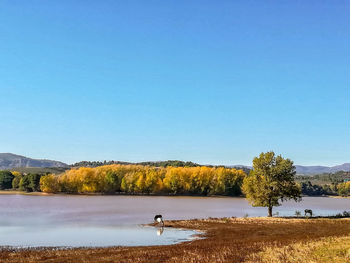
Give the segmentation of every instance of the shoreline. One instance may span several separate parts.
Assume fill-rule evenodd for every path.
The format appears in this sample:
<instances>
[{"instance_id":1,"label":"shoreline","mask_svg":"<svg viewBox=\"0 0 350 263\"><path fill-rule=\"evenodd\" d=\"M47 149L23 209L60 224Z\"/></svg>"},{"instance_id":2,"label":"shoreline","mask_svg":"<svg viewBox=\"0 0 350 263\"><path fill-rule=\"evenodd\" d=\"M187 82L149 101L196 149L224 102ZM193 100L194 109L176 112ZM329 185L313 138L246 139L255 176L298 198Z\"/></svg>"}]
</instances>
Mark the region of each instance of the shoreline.
<instances>
[{"instance_id":1,"label":"shoreline","mask_svg":"<svg viewBox=\"0 0 350 263\"><path fill-rule=\"evenodd\" d=\"M40 196L50 196L55 195L55 194L40 192L28 192L16 190L0 190L0 195L23 195Z\"/></svg>"},{"instance_id":2,"label":"shoreline","mask_svg":"<svg viewBox=\"0 0 350 263\"><path fill-rule=\"evenodd\" d=\"M116 248L141 248L170 246L182 244L195 241L200 239L204 239L207 237L203 236L207 233L203 230L186 228L173 227L169 226L164 226L166 232L166 228L176 229L177 230L190 230L196 232L190 236L185 240L177 241L171 244L146 245L121 245L99 246L81 246L77 247L73 246L19 246L4 246L0 245L0 253L3 252L9 251L17 253L17 252L32 251L46 251L69 250L88 250ZM145 224L141 226L148 227L153 227L158 228L151 224Z\"/></svg>"},{"instance_id":3,"label":"shoreline","mask_svg":"<svg viewBox=\"0 0 350 263\"><path fill-rule=\"evenodd\" d=\"M0 190L0 195L21 195L44 196L66 195L71 196L142 196L165 197L199 197L222 198L246 198L243 196L236 196L216 195L188 195L182 194L184 195L166 194L140 194L118 193L111 194L101 193L56 193L34 192L28 192L17 190ZM305 195L301 197L316 197L338 198L340 199L345 198L350 198L350 196L341 196L327 195L311 196Z\"/></svg>"},{"instance_id":4,"label":"shoreline","mask_svg":"<svg viewBox=\"0 0 350 263\"><path fill-rule=\"evenodd\" d=\"M329 196L327 197L334 198L346 198L344 199L350 198L350 196Z\"/></svg>"},{"instance_id":5,"label":"shoreline","mask_svg":"<svg viewBox=\"0 0 350 263\"><path fill-rule=\"evenodd\" d=\"M218 198L244 198L244 196L236 196L214 195L209 195L211 196L203 195L188 195L182 194L184 195L166 194L141 194L119 193L115 193L111 194L103 193L65 193L61 192L57 193L33 192L28 192L17 190L0 190L0 195L25 195L46 196L56 196L54 195L61 196L136 196L157 197L196 197L201 198L205 197Z\"/></svg>"},{"instance_id":6,"label":"shoreline","mask_svg":"<svg viewBox=\"0 0 350 263\"><path fill-rule=\"evenodd\" d=\"M200 238L171 245L128 247L80 248L66 248L60 249L50 248L15 250L0 248L0 258L5 262L27 262L31 263L38 262L124 262L128 263L161 262L200 262L207 263L215 261L222 262L244 262L252 256L262 252L267 248L282 247L302 242L312 242L326 238L350 237L350 218L333 219L325 218L314 218L310 219L300 218L274 218L260 217L258 218L216 218L166 221L166 226L169 227L195 230L203 233Z\"/></svg>"}]
</instances>

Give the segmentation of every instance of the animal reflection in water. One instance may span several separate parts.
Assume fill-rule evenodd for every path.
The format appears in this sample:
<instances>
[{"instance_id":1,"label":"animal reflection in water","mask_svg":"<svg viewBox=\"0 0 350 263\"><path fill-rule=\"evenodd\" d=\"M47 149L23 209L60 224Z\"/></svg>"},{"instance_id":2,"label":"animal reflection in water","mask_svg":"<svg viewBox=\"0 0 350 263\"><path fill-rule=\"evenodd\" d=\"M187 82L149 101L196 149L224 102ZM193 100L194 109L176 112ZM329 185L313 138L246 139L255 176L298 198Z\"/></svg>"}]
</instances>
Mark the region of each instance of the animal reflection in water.
<instances>
[{"instance_id":1,"label":"animal reflection in water","mask_svg":"<svg viewBox=\"0 0 350 263\"><path fill-rule=\"evenodd\" d=\"M162 235L164 231L164 227L163 226L159 227L159 229L157 230L157 234L158 236Z\"/></svg>"},{"instance_id":2,"label":"animal reflection in water","mask_svg":"<svg viewBox=\"0 0 350 263\"><path fill-rule=\"evenodd\" d=\"M154 222L160 226L158 230L157 231L157 235L159 236L163 234L164 230L164 223L162 215L156 215L154 218Z\"/></svg>"}]
</instances>

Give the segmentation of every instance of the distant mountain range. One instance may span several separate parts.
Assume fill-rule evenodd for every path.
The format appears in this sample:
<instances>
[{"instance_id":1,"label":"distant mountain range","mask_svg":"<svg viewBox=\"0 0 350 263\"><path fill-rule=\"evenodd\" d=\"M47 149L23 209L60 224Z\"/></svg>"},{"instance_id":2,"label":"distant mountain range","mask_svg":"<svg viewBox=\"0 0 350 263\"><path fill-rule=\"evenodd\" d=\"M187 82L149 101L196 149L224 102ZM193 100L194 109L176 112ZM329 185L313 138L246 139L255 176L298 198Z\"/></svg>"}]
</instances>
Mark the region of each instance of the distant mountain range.
<instances>
[{"instance_id":1,"label":"distant mountain range","mask_svg":"<svg viewBox=\"0 0 350 263\"><path fill-rule=\"evenodd\" d=\"M46 167L44 168L51 167L68 167L68 165L62 162L52 160L40 159L34 159L10 153L0 153L0 170L10 169L14 168L25 167Z\"/></svg>"},{"instance_id":2,"label":"distant mountain range","mask_svg":"<svg viewBox=\"0 0 350 263\"><path fill-rule=\"evenodd\" d=\"M47 168L54 167L69 167L69 165L65 163L59 161L42 159L34 159L10 153L0 153L0 170L10 169L22 167L43 167ZM308 175L326 173L333 173L341 171L350 171L350 163L346 163L344 164L331 167L325 166L307 166L295 165L297 174L301 174ZM231 167L240 168L246 170L253 168L249 166L239 165L229 165L226 167ZM152 163L157 164L165 162L145 162L141 164L151 165ZM164 161L166 162L175 162L177 163L182 161ZM101 165L106 163L100 162L96 162ZM186 165L190 165L188 163L184 162L182 162ZM194 163L189 163L195 165L193 166L199 165ZM124 163L122 162L114 162L117 163ZM79 166L85 166L83 165L76 165ZM111 163L107 162L106 164Z\"/></svg>"},{"instance_id":3,"label":"distant mountain range","mask_svg":"<svg viewBox=\"0 0 350 263\"><path fill-rule=\"evenodd\" d=\"M295 165L296 169L296 173L302 175L309 175L327 173L335 173L341 171L346 171L346 172L350 171L350 163L343 163L345 164L330 167L326 166L307 166ZM251 166L237 165L230 165L232 166L227 166L230 167L252 169L252 167Z\"/></svg>"},{"instance_id":4,"label":"distant mountain range","mask_svg":"<svg viewBox=\"0 0 350 263\"><path fill-rule=\"evenodd\" d=\"M335 173L341 171L350 171L350 163L343 163L345 164L330 167L326 166L305 166L295 165L296 167L297 174L312 174L331 173Z\"/></svg>"}]
</instances>

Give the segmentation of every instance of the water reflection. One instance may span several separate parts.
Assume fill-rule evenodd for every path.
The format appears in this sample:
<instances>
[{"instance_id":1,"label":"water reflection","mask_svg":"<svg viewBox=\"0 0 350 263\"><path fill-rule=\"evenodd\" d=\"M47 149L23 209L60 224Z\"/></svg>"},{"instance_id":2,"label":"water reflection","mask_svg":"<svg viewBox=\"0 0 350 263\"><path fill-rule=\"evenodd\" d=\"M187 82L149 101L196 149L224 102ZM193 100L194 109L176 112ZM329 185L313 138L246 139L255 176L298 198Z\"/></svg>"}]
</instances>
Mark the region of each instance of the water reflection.
<instances>
[{"instance_id":1,"label":"water reflection","mask_svg":"<svg viewBox=\"0 0 350 263\"><path fill-rule=\"evenodd\" d=\"M192 236L198 234L196 231L183 230L170 228L165 231L163 227L158 228L152 227L133 226L123 227L92 227L88 226L72 227L64 227L60 226L52 227L38 227L0 226L0 246L21 247L97 247L120 246L135 246L158 245L168 245L192 239ZM154 234L156 230L157 235Z\"/></svg>"},{"instance_id":2,"label":"water reflection","mask_svg":"<svg viewBox=\"0 0 350 263\"><path fill-rule=\"evenodd\" d=\"M142 227L138 225L151 223L155 215L163 214L168 219L182 219L216 217L244 216L246 213L250 216L266 216L267 208L252 207L244 198L174 197L144 196L78 196L64 195L42 196L8 195L0 195L0 246L79 246L154 245L171 244L186 240L193 234L198 232L181 230L171 228L163 229L158 221L157 227ZM301 203L287 202L274 210L281 216L294 215L296 210L302 211L307 208L312 210L314 215L333 215L350 209L349 199L318 197L305 197Z\"/></svg>"},{"instance_id":3,"label":"water reflection","mask_svg":"<svg viewBox=\"0 0 350 263\"><path fill-rule=\"evenodd\" d=\"M164 230L164 226L160 226L162 227L158 228L157 232L157 236L161 236L163 234Z\"/></svg>"},{"instance_id":4,"label":"water reflection","mask_svg":"<svg viewBox=\"0 0 350 263\"><path fill-rule=\"evenodd\" d=\"M242 217L247 214L250 216L266 216L268 210L263 207L253 207L243 198L176 197L142 196L79 196L65 195L43 196L5 195L0 195L0 226L16 226L17 225L30 227L34 225L45 226L45 225L56 226L82 224L92 226L101 226L132 225L149 223L153 219L155 215L160 213L166 215L166 219L183 219L217 217L232 217L230 216ZM284 202L282 206L274 208L274 212L279 212L279 216L294 215L296 210L303 211L310 208L316 216L323 215L332 215L343 212L345 210L350 210L349 199L318 197L304 197L302 202L296 204L294 201Z\"/></svg>"}]
</instances>

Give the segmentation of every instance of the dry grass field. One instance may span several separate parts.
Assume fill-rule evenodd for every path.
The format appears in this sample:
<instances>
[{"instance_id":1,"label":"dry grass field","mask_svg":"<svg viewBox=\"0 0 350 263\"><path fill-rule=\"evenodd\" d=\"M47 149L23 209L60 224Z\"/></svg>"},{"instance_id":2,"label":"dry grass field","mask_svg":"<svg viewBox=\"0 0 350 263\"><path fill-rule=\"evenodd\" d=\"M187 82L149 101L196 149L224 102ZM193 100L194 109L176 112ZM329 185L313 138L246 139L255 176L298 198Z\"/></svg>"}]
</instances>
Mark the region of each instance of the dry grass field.
<instances>
[{"instance_id":1,"label":"dry grass field","mask_svg":"<svg viewBox=\"0 0 350 263\"><path fill-rule=\"evenodd\" d=\"M299 242L280 247L274 246L266 246L263 251L249 255L247 260L244 262L251 263L267 262L272 263L297 263L301 262L318 263L343 263L350 262L350 236L345 237L329 237L314 241Z\"/></svg>"},{"instance_id":2,"label":"dry grass field","mask_svg":"<svg viewBox=\"0 0 350 263\"><path fill-rule=\"evenodd\" d=\"M308 219L274 218L224 218L218 219L171 221L166 222L168 227L174 227L194 229L205 231L205 238L179 244L166 246L98 248L91 249L41 250L31 250L13 251L4 249L0 251L1 262L76 262L126 262L130 263L151 262L199 262L203 263L212 262L343 262L349 262L350 236L350 219L326 219L322 218Z\"/></svg>"}]
</instances>

